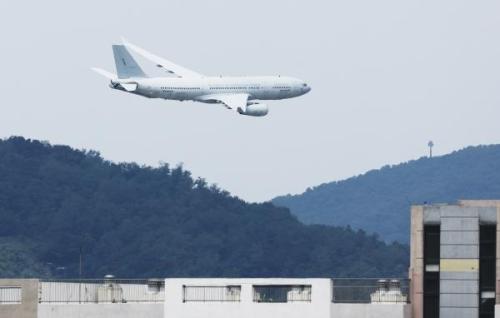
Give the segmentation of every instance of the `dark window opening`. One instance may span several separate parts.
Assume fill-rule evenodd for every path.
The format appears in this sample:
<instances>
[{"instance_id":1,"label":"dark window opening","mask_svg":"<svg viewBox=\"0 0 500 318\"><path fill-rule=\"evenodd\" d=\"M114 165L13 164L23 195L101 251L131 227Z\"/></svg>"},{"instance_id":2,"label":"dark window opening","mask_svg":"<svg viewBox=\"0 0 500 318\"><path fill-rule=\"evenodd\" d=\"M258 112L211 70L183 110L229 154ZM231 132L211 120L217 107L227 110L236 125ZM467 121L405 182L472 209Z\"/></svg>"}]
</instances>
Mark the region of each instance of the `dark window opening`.
<instances>
[{"instance_id":1,"label":"dark window opening","mask_svg":"<svg viewBox=\"0 0 500 318\"><path fill-rule=\"evenodd\" d=\"M479 318L493 318L495 309L495 292L496 270L496 225L480 225L479 270L479 287L480 291L479 298Z\"/></svg>"},{"instance_id":2,"label":"dark window opening","mask_svg":"<svg viewBox=\"0 0 500 318\"><path fill-rule=\"evenodd\" d=\"M253 287L253 298L254 302L271 303L301 302L311 302L311 293L312 285L257 285Z\"/></svg>"},{"instance_id":3,"label":"dark window opening","mask_svg":"<svg viewBox=\"0 0 500 318\"><path fill-rule=\"evenodd\" d=\"M440 271L434 271L440 262L440 225L425 225L424 228L424 284L423 292L424 304L424 318L439 318L440 277ZM431 266L434 269L431 271Z\"/></svg>"}]
</instances>

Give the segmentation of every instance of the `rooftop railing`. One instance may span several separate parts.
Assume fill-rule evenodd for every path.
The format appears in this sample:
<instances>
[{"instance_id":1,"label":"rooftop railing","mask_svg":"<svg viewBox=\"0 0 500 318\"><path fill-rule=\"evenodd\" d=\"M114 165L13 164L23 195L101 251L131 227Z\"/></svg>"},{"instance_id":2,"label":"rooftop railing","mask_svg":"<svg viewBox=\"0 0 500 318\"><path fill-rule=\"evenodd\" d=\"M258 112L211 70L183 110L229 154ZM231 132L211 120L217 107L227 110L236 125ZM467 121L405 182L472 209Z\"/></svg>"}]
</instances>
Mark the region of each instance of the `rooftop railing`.
<instances>
[{"instance_id":1,"label":"rooftop railing","mask_svg":"<svg viewBox=\"0 0 500 318\"><path fill-rule=\"evenodd\" d=\"M78 303L82 304L89 303L159 303L165 301L165 281L156 279L125 279L106 278L102 279L70 279L40 280L39 287L39 303ZM410 303L409 293L410 281L406 279L349 278L333 278L332 303L366 303L381 304ZM253 302L295 302L300 301L311 302L312 285L285 285L254 285L253 290ZM216 301L225 301L236 302L240 301L241 286L183 286L184 302L195 301L207 302ZM4 296L5 299L10 298L5 302L11 302L10 297Z\"/></svg>"},{"instance_id":2,"label":"rooftop railing","mask_svg":"<svg viewBox=\"0 0 500 318\"><path fill-rule=\"evenodd\" d=\"M39 303L152 303L163 302L165 297L164 284L163 280L126 279L104 278L106 279L41 280L39 286Z\"/></svg>"},{"instance_id":3,"label":"rooftop railing","mask_svg":"<svg viewBox=\"0 0 500 318\"><path fill-rule=\"evenodd\" d=\"M21 304L22 298L22 289L21 287L11 286L0 286L0 305L9 304Z\"/></svg>"},{"instance_id":4,"label":"rooftop railing","mask_svg":"<svg viewBox=\"0 0 500 318\"><path fill-rule=\"evenodd\" d=\"M228 285L226 286L183 286L183 302L241 302L241 286L237 285Z\"/></svg>"},{"instance_id":5,"label":"rooftop railing","mask_svg":"<svg viewBox=\"0 0 500 318\"><path fill-rule=\"evenodd\" d=\"M253 302L272 303L302 302L311 302L312 285L253 285Z\"/></svg>"},{"instance_id":6,"label":"rooftop railing","mask_svg":"<svg viewBox=\"0 0 500 318\"><path fill-rule=\"evenodd\" d=\"M410 283L410 279L400 279L358 278L332 278L333 285L332 298L332 302L337 303L377 303L382 304L405 303L410 303L409 293Z\"/></svg>"}]
</instances>

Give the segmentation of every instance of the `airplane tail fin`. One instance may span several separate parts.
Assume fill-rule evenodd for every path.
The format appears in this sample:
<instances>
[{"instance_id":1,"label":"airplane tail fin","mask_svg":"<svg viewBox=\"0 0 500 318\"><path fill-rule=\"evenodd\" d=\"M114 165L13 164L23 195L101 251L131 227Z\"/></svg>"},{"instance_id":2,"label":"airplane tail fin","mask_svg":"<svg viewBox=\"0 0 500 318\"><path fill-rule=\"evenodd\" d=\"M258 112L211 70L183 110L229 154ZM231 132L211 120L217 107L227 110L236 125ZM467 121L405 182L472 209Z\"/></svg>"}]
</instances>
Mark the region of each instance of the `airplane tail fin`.
<instances>
[{"instance_id":1,"label":"airplane tail fin","mask_svg":"<svg viewBox=\"0 0 500 318\"><path fill-rule=\"evenodd\" d=\"M117 73L119 79L134 77L148 77L133 58L124 45L112 45L113 50Z\"/></svg>"}]
</instances>

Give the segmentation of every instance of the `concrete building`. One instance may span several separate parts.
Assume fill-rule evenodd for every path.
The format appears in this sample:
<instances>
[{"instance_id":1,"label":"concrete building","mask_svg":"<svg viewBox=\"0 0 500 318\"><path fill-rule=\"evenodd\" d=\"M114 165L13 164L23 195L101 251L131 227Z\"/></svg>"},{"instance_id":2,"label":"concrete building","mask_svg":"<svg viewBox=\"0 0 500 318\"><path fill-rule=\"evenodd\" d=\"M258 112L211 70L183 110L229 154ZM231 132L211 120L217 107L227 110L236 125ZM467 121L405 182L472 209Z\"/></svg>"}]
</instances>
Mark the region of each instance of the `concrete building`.
<instances>
[{"instance_id":1,"label":"concrete building","mask_svg":"<svg viewBox=\"0 0 500 318\"><path fill-rule=\"evenodd\" d=\"M152 280L148 281L134 280L111 280L107 279L95 280L84 280L46 281L35 279L0 279L0 318L144 318L164 318L164 281Z\"/></svg>"},{"instance_id":2,"label":"concrete building","mask_svg":"<svg viewBox=\"0 0 500 318\"><path fill-rule=\"evenodd\" d=\"M411 210L411 252L409 279L335 279L326 278L292 279L278 278L256 279L235 278L201 279L183 278L160 280L119 280L111 278L96 280L0 280L0 318L88 318L204 318L208 317L227 318L239 317L244 318L359 318L487 318L500 317L500 283L496 280L500 275L500 234L500 201L464 201L453 204L414 205Z\"/></svg>"},{"instance_id":3,"label":"concrete building","mask_svg":"<svg viewBox=\"0 0 500 318\"><path fill-rule=\"evenodd\" d=\"M0 280L0 318L171 318L204 318L208 317L227 318L242 317L307 318L410 318L411 309L408 303L408 290L399 280L319 279L289 279L279 278L257 279L187 279L154 280L145 282L125 280L66 280L62 281L26 280Z\"/></svg>"},{"instance_id":4,"label":"concrete building","mask_svg":"<svg viewBox=\"0 0 500 318\"><path fill-rule=\"evenodd\" d=\"M500 266L498 259L500 243L499 239L500 201L480 200L482 201L464 200L454 204L438 204L413 206L411 212L411 257L409 274L411 280L412 318L495 318L496 304L499 300L497 291Z\"/></svg>"},{"instance_id":5,"label":"concrete building","mask_svg":"<svg viewBox=\"0 0 500 318\"><path fill-rule=\"evenodd\" d=\"M165 317L186 318L199 318L206 317L229 318L239 317L244 318L266 317L279 318L356 318L360 317L373 318L410 318L410 307L406 302L406 298L386 298L387 302L365 303L337 303L333 301L333 279L294 279L272 278L270 279L167 279L165 283ZM350 292L361 290L350 286ZM379 295L376 289L372 294Z\"/></svg>"},{"instance_id":6,"label":"concrete building","mask_svg":"<svg viewBox=\"0 0 500 318\"><path fill-rule=\"evenodd\" d=\"M36 318L38 314L38 280L32 279L21 280L9 279L0 279L0 318L12 318L16 317L25 318Z\"/></svg>"}]
</instances>

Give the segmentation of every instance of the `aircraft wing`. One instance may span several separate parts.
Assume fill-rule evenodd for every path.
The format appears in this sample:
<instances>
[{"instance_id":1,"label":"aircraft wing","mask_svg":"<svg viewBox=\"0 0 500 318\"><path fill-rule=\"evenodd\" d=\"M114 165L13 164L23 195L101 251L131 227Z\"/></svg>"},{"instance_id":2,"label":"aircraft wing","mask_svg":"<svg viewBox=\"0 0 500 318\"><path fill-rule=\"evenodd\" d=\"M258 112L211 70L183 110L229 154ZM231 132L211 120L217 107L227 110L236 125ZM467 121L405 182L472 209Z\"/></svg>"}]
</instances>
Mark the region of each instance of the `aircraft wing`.
<instances>
[{"instance_id":1,"label":"aircraft wing","mask_svg":"<svg viewBox=\"0 0 500 318\"><path fill-rule=\"evenodd\" d=\"M216 94L212 95L202 96L199 101L211 102L215 102L224 104L227 108L232 109L239 111L245 112L246 110L249 94Z\"/></svg>"},{"instance_id":2,"label":"aircraft wing","mask_svg":"<svg viewBox=\"0 0 500 318\"><path fill-rule=\"evenodd\" d=\"M203 75L183 67L153 54L133 44L122 38L124 45L129 48L136 53L153 62L157 64L158 67L163 68L168 72L176 75L183 78L200 78L204 77Z\"/></svg>"}]
</instances>

